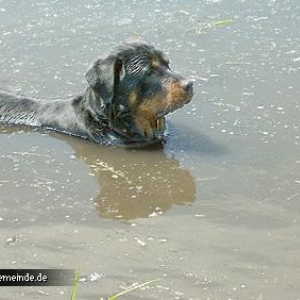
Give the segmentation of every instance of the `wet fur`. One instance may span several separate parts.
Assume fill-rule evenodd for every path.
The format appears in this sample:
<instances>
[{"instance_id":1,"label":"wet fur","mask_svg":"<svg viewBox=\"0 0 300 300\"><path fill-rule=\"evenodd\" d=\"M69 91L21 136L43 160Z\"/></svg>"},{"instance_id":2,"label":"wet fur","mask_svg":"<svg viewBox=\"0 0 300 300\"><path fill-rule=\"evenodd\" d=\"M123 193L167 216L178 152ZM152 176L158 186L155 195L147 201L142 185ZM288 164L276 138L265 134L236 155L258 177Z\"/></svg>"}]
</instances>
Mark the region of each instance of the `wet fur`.
<instances>
[{"instance_id":1,"label":"wet fur","mask_svg":"<svg viewBox=\"0 0 300 300\"><path fill-rule=\"evenodd\" d=\"M39 99L29 99L0 92L0 123L41 127L85 138L101 144L129 144L134 143L145 144L154 142L162 138L157 133L164 130L163 121L165 115L189 102L192 97L192 87L186 89L186 81L180 76L173 73L169 68L167 59L163 53L142 40L134 40L126 42L115 48L102 58L98 59L87 72L86 77L88 86L84 94L72 99L47 100ZM185 85L183 90L183 81Z\"/></svg>"}]
</instances>

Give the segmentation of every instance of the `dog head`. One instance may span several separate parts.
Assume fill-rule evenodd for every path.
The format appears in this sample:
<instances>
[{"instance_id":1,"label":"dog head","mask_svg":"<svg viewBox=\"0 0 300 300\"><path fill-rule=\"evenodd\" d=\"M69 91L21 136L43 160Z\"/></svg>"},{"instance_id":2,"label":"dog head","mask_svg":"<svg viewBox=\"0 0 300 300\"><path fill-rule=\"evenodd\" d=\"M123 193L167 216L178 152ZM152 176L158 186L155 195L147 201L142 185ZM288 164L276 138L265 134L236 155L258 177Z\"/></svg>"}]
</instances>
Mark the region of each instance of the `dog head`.
<instances>
[{"instance_id":1,"label":"dog head","mask_svg":"<svg viewBox=\"0 0 300 300\"><path fill-rule=\"evenodd\" d=\"M168 60L164 53L156 49L145 41L138 39L128 40L108 53L106 57L98 59L87 72L86 77L88 83L97 97L94 98L99 102L97 107L109 120L112 128L128 139L132 138L149 141L155 139L156 133L164 130L164 116L191 101L193 94L192 82L175 73L170 69Z\"/></svg>"}]
</instances>

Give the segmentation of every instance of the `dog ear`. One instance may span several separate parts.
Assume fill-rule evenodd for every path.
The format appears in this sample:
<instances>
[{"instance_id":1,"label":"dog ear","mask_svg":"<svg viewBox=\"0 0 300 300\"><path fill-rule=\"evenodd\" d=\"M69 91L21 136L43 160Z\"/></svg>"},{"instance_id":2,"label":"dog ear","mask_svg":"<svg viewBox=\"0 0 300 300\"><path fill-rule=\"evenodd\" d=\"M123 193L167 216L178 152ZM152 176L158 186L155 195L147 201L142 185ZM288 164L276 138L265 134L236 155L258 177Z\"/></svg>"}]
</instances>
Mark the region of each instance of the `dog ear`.
<instances>
[{"instance_id":1,"label":"dog ear","mask_svg":"<svg viewBox=\"0 0 300 300\"><path fill-rule=\"evenodd\" d=\"M105 103L111 102L114 96L114 92L121 79L121 76L123 76L124 68L122 62L122 60L118 58L114 55L110 55L105 58L97 60L86 73L86 79L90 87L102 98Z\"/></svg>"}]
</instances>

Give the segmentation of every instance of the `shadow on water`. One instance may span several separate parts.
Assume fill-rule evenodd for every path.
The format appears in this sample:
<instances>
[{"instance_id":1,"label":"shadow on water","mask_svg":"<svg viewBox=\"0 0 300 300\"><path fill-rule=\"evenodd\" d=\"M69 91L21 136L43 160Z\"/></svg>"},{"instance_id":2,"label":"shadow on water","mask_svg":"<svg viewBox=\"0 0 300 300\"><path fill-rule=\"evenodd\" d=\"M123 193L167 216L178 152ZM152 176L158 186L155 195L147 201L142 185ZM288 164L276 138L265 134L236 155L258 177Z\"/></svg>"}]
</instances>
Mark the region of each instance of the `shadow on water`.
<instances>
[{"instance_id":1,"label":"shadow on water","mask_svg":"<svg viewBox=\"0 0 300 300\"><path fill-rule=\"evenodd\" d=\"M168 155L164 149L174 137L176 137L170 145L171 149L175 144L177 148L184 150L212 155L222 155L227 153L227 149L212 140L207 136L186 126L181 127L180 131L187 133L189 135L183 133L176 135L176 129L173 125L170 129L172 135L164 146L144 149L132 150L120 148L102 147L96 144L88 142L84 140L61 135L55 134L57 138L65 140L75 151L76 157L85 161L93 172L101 188L100 192L94 201L98 213L102 216L108 218L134 219L164 213L174 205L192 204L196 198L196 187L195 180L189 171L181 167L180 162L172 155Z\"/></svg>"},{"instance_id":2,"label":"shadow on water","mask_svg":"<svg viewBox=\"0 0 300 300\"><path fill-rule=\"evenodd\" d=\"M102 217L108 218L131 219L148 217L152 215L161 214L167 212L174 205L181 205L190 204L194 202L196 198L196 185L194 179L188 170L182 168L179 161L172 154L172 147L176 147L189 151L197 151L201 153L219 154L225 151L221 146L215 143L207 137L189 129L189 135L180 134L180 138L175 134L171 136L166 145L155 149L148 149L130 150L121 148L103 147L85 140L51 132L49 135L65 142L71 146L75 153L76 158L85 162L93 173L94 177L100 188L100 192L93 200L98 214ZM6 127L2 131L7 134L18 133L21 127ZM22 128L22 132L33 132L29 128ZM80 177L88 175L86 174L76 174ZM163 149L167 147L171 147L171 151ZM59 145L56 151L59 157ZM72 190L68 189L68 193L72 193ZM64 165L68 168L68 163ZM82 191L84 197L85 192ZM88 194L86 191L86 199Z\"/></svg>"},{"instance_id":3,"label":"shadow on water","mask_svg":"<svg viewBox=\"0 0 300 300\"><path fill-rule=\"evenodd\" d=\"M180 124L180 128L172 124L169 125L170 136L169 140L166 146L166 148L171 150L175 148L191 153L195 153L199 156L203 155L216 156L220 156L224 155L229 154L229 149L219 143L215 141L207 135L202 132L197 128L192 127L187 124Z\"/></svg>"},{"instance_id":4,"label":"shadow on water","mask_svg":"<svg viewBox=\"0 0 300 300\"><path fill-rule=\"evenodd\" d=\"M85 161L93 172L100 186L100 192L94 199L95 206L99 215L108 218L134 219L163 213L167 211L175 204L177 205L190 204L195 201L196 195L195 181L188 170L181 169L179 161L173 157L169 157L164 153L163 149L150 149L128 150L120 148L114 148L104 147L78 139L62 137L75 149L76 157Z\"/></svg>"},{"instance_id":5,"label":"shadow on water","mask_svg":"<svg viewBox=\"0 0 300 300\"><path fill-rule=\"evenodd\" d=\"M162 149L142 150L128 150L120 148L103 147L85 140L55 133L49 133L56 138L68 143L72 148L77 159L84 161L93 172L94 178L100 187L100 192L93 200L97 211L100 216L107 218L133 219L166 212L174 205L190 204L195 201L195 182L188 170L181 169L179 161L166 155ZM67 179L61 174L55 174L57 159L52 165L53 171L45 170L44 163L37 160L34 166L39 178L46 177L48 181L53 181L52 187L58 182L63 182ZM63 191L64 195L59 199L66 199L71 196L70 194L80 189L81 198L90 199L91 191L84 191L84 186L80 187L68 188ZM18 134L21 128L7 127L1 131L6 134ZM25 194L17 193L18 202L23 203L28 200ZM33 200L39 201L43 194L36 197L31 195L31 204L33 209L37 204ZM53 146L59 158L61 146L54 141ZM83 183L83 177L88 176L86 172L75 174ZM37 138L34 146L39 148L42 153L43 149L39 147L39 139ZM22 176L21 173L14 173L14 180L18 181L18 176ZM32 130L22 128L22 134L32 132ZM68 169L68 161L63 164ZM57 213L55 219L59 218L60 212ZM60 188L53 188L54 193ZM28 147L24 147L24 151L28 151ZM50 197L55 199L55 193ZM77 172L73 168L71 173ZM32 137L29 144L32 144ZM25 160L26 156L21 157Z\"/></svg>"}]
</instances>

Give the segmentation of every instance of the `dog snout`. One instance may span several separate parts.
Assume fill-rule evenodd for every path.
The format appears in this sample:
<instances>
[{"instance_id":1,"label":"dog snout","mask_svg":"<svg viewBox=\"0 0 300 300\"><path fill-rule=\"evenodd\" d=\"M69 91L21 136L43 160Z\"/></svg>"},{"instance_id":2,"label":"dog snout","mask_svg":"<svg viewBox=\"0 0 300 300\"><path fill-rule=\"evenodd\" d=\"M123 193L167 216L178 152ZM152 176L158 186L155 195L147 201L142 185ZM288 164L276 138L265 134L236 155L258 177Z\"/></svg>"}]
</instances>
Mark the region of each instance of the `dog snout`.
<instances>
[{"instance_id":1,"label":"dog snout","mask_svg":"<svg viewBox=\"0 0 300 300\"><path fill-rule=\"evenodd\" d=\"M189 80L184 80L183 82L182 80L181 86L183 90L187 92L192 91L193 87L193 82Z\"/></svg>"}]
</instances>

